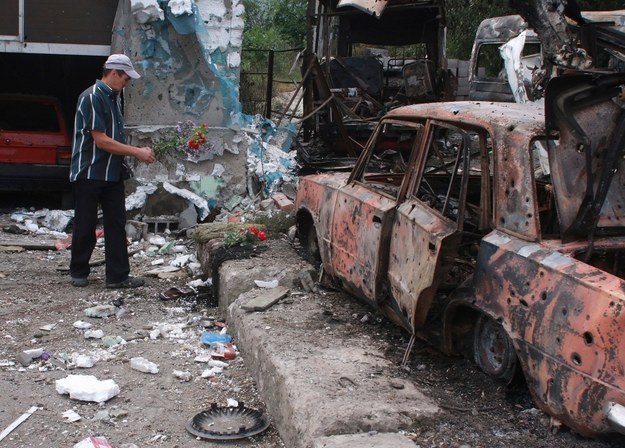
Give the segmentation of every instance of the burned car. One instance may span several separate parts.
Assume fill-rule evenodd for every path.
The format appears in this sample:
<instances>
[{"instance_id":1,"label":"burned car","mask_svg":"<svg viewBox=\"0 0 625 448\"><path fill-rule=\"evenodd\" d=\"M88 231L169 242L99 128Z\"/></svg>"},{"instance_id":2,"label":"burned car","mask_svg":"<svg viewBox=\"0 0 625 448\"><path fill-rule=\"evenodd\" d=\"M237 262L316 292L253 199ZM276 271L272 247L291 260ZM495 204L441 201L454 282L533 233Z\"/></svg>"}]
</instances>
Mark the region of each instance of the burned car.
<instances>
[{"instance_id":1,"label":"burned car","mask_svg":"<svg viewBox=\"0 0 625 448\"><path fill-rule=\"evenodd\" d=\"M537 406L577 432L586 436L625 431L625 256L625 113L619 104L620 87L625 81L623 74L604 77L578 76L553 80L543 104L458 102L411 105L392 110L380 121L351 173L323 173L301 177L296 203L298 234L303 245L320 259L324 275L354 295L379 308L415 337L429 340L446 353L471 356L483 371L509 383L521 371Z\"/></svg>"}]
</instances>

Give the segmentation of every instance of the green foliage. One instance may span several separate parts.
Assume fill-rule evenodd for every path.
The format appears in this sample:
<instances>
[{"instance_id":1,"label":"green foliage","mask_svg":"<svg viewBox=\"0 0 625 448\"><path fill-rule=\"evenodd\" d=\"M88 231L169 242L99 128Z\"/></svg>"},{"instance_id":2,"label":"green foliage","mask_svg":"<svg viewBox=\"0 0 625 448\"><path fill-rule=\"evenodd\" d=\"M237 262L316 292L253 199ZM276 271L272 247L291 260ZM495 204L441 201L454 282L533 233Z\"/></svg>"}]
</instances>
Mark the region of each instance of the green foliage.
<instances>
[{"instance_id":1,"label":"green foliage","mask_svg":"<svg viewBox=\"0 0 625 448\"><path fill-rule=\"evenodd\" d=\"M270 0L269 7L269 15L272 21L279 29L281 35L285 37L289 45L293 47L300 47L304 45L306 34L306 20L307 0Z\"/></svg>"},{"instance_id":2,"label":"green foliage","mask_svg":"<svg viewBox=\"0 0 625 448\"><path fill-rule=\"evenodd\" d=\"M226 247L241 246L245 246L254 244L260 241L266 240L266 236L265 232L257 230L255 227L247 227L249 228L241 229L238 231L231 231L226 233L224 237L224 244Z\"/></svg>"},{"instance_id":3,"label":"green foliage","mask_svg":"<svg viewBox=\"0 0 625 448\"><path fill-rule=\"evenodd\" d=\"M470 58L473 43L477 29L481 21L486 18L507 15L516 13L508 6L508 2L503 1L481 0L446 0L447 38L447 56L451 58L467 60Z\"/></svg>"},{"instance_id":4,"label":"green foliage","mask_svg":"<svg viewBox=\"0 0 625 448\"><path fill-rule=\"evenodd\" d=\"M259 215L254 218L254 222L265 227L268 235L287 234L290 228L295 225L296 221L294 216L288 213L281 211L279 211L270 216L265 216Z\"/></svg>"}]
</instances>

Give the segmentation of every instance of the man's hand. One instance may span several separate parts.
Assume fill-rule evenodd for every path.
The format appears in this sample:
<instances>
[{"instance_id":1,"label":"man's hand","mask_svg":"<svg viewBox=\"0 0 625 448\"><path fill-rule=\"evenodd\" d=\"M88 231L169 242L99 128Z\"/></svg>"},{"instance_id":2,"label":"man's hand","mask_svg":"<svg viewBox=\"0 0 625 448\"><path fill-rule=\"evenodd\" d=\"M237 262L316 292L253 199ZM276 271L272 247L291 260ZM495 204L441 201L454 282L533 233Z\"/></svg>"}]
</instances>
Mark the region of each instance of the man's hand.
<instances>
[{"instance_id":1,"label":"man's hand","mask_svg":"<svg viewBox=\"0 0 625 448\"><path fill-rule=\"evenodd\" d=\"M149 147L137 147L135 157L141 161L147 164L150 164L155 161L155 155L153 150Z\"/></svg>"},{"instance_id":2,"label":"man's hand","mask_svg":"<svg viewBox=\"0 0 625 448\"><path fill-rule=\"evenodd\" d=\"M92 130L91 133L97 147L103 150L114 154L134 157L143 162L149 164L155 161L155 156L151 147L137 147L125 144L117 141L108 136L104 133L100 131L96 131Z\"/></svg>"}]
</instances>

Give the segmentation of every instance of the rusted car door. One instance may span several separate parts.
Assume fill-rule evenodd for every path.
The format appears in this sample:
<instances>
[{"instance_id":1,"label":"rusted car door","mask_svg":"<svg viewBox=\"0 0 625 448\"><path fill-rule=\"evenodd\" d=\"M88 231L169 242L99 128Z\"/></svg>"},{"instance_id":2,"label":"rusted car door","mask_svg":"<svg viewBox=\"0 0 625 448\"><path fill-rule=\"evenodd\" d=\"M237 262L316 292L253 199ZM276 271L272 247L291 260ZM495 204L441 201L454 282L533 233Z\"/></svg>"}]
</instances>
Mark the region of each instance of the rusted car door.
<instances>
[{"instance_id":1,"label":"rusted car door","mask_svg":"<svg viewBox=\"0 0 625 448\"><path fill-rule=\"evenodd\" d=\"M406 200L399 205L394 219L389 247L389 258L388 275L392 299L388 306L401 318L408 330L413 332L423 326L435 295L441 283L450 281L448 275L456 260L456 256L463 246L479 237L480 231L489 225L490 183L488 156L484 134L473 132L469 133L457 127L442 123L428 122L423 147L419 149L417 159L417 175L410 184L406 194ZM466 277L455 281L462 282Z\"/></svg>"},{"instance_id":2,"label":"rusted car door","mask_svg":"<svg viewBox=\"0 0 625 448\"><path fill-rule=\"evenodd\" d=\"M346 185L337 191L330 232L330 273L340 279L343 287L359 297L375 303L385 296L385 282L388 263L388 246L391 235L391 228L401 190L410 172L410 156L419 142L423 125L415 123L387 120L380 124L360 158Z\"/></svg>"}]
</instances>

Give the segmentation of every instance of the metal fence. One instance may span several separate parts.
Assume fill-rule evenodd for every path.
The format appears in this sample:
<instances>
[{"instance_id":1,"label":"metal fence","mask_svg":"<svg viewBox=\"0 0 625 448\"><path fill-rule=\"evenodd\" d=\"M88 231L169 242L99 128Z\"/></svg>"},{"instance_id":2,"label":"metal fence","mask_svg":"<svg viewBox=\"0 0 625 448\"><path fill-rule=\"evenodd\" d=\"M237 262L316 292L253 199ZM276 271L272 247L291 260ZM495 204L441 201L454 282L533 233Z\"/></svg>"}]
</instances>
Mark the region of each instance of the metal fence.
<instances>
[{"instance_id":1,"label":"metal fence","mask_svg":"<svg viewBox=\"0 0 625 448\"><path fill-rule=\"evenodd\" d=\"M259 49L243 49L242 54L242 67L240 75L240 97L244 113L252 115L260 114L268 118L274 113L284 111L279 109L281 102L276 102L276 96L296 89L301 79L301 72L299 67L301 48L294 48L283 50Z\"/></svg>"}]
</instances>

